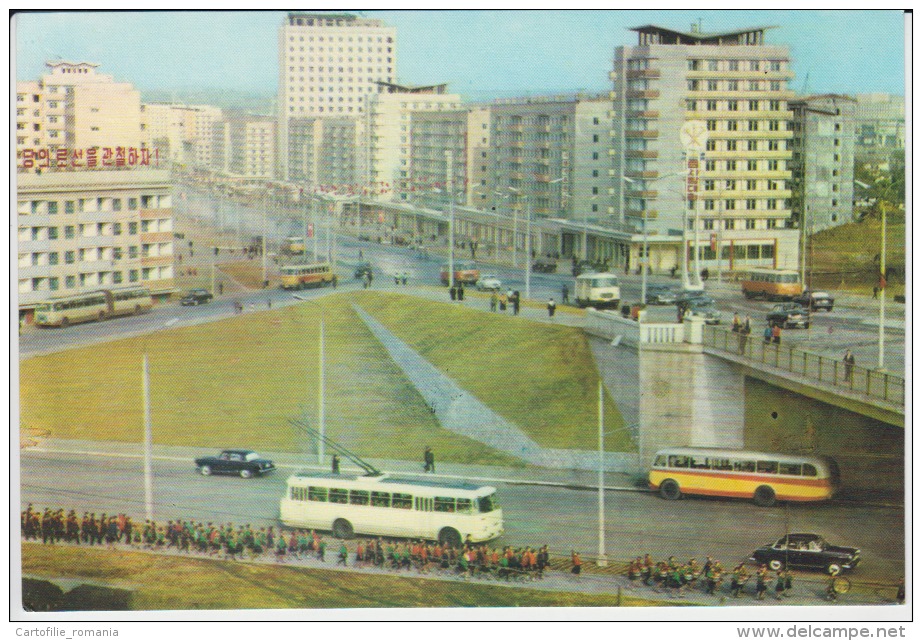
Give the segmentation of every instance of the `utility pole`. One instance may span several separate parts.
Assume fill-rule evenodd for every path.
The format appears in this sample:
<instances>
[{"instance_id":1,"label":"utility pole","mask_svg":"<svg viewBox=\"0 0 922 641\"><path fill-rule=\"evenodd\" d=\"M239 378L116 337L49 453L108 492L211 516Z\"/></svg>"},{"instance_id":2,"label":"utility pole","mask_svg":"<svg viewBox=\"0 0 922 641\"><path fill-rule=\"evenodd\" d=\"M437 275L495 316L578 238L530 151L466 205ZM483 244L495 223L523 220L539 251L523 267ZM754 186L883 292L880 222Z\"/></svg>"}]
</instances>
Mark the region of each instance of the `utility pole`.
<instances>
[{"instance_id":1,"label":"utility pole","mask_svg":"<svg viewBox=\"0 0 922 641\"><path fill-rule=\"evenodd\" d=\"M600 378L598 385L598 434L599 456L598 483L598 513L599 517L598 528L598 535L599 547L597 565L603 567L607 566L608 562L605 549L604 510L605 505L604 494L604 408L603 400L604 398L602 382Z\"/></svg>"},{"instance_id":2,"label":"utility pole","mask_svg":"<svg viewBox=\"0 0 922 641\"><path fill-rule=\"evenodd\" d=\"M453 185L453 150L446 150L446 183L449 200L449 262L448 266L449 276L449 288L455 287L454 280L455 275L454 268L454 208Z\"/></svg>"}]
</instances>

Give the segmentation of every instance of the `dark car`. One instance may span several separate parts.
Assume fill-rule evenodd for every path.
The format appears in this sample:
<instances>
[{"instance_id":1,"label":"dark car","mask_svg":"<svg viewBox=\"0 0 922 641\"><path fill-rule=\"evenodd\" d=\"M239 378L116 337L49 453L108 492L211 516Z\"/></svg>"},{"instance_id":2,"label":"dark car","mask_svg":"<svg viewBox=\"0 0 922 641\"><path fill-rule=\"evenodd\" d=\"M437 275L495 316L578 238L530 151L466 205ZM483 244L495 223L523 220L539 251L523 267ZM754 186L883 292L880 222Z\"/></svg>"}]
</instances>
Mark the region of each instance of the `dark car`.
<instances>
[{"instance_id":1,"label":"dark car","mask_svg":"<svg viewBox=\"0 0 922 641\"><path fill-rule=\"evenodd\" d=\"M810 324L809 311L798 303L783 303L774 306L772 310L766 316L766 320L771 324L776 324L786 328L792 328L801 327L805 329L809 328Z\"/></svg>"},{"instance_id":2,"label":"dark car","mask_svg":"<svg viewBox=\"0 0 922 641\"><path fill-rule=\"evenodd\" d=\"M261 458L256 452L250 450L234 449L223 450L218 456L210 456L195 459L195 465L203 476L214 474L227 474L238 475L244 478L249 478L255 475L262 475L275 469L273 461Z\"/></svg>"},{"instance_id":3,"label":"dark car","mask_svg":"<svg viewBox=\"0 0 922 641\"><path fill-rule=\"evenodd\" d=\"M675 303L680 305L697 304L707 304L714 305L715 303L714 299L709 296L702 290L681 290L675 294Z\"/></svg>"},{"instance_id":4,"label":"dark car","mask_svg":"<svg viewBox=\"0 0 922 641\"><path fill-rule=\"evenodd\" d=\"M821 535L809 533L792 533L781 538L773 544L764 545L753 552L750 560L767 565L775 572L787 566L822 570L831 575L835 575L845 570L853 569L860 563L860 549L830 545Z\"/></svg>"},{"instance_id":5,"label":"dark car","mask_svg":"<svg viewBox=\"0 0 922 641\"><path fill-rule=\"evenodd\" d=\"M213 296L208 290L202 289L193 289L180 299L180 304L184 306L194 306L210 302L213 298Z\"/></svg>"},{"instance_id":6,"label":"dark car","mask_svg":"<svg viewBox=\"0 0 922 641\"><path fill-rule=\"evenodd\" d=\"M813 311L823 310L832 311L834 304L834 298L824 291L814 291L806 290L801 294L793 298L793 302L797 303Z\"/></svg>"},{"instance_id":7,"label":"dark car","mask_svg":"<svg viewBox=\"0 0 922 641\"><path fill-rule=\"evenodd\" d=\"M650 285L647 289L647 304L664 305L675 304L677 300L677 295L674 289L667 285Z\"/></svg>"},{"instance_id":8,"label":"dark car","mask_svg":"<svg viewBox=\"0 0 922 641\"><path fill-rule=\"evenodd\" d=\"M533 263L532 267L532 271L539 273L552 273L556 272L557 266L555 262L548 260L543 260L539 259Z\"/></svg>"},{"instance_id":9,"label":"dark car","mask_svg":"<svg viewBox=\"0 0 922 641\"><path fill-rule=\"evenodd\" d=\"M584 260L574 264L571 271L573 276L575 277L585 273L591 273L604 270L598 270L596 265L590 261Z\"/></svg>"},{"instance_id":10,"label":"dark car","mask_svg":"<svg viewBox=\"0 0 922 641\"><path fill-rule=\"evenodd\" d=\"M372 276L372 267L370 263L366 262L359 264L356 268L353 276L357 279L363 278L366 276Z\"/></svg>"},{"instance_id":11,"label":"dark car","mask_svg":"<svg viewBox=\"0 0 922 641\"><path fill-rule=\"evenodd\" d=\"M720 323L721 316L721 312L711 303L706 302L699 299L693 299L686 307L686 313L689 318L700 318L708 325L716 325Z\"/></svg>"}]
</instances>

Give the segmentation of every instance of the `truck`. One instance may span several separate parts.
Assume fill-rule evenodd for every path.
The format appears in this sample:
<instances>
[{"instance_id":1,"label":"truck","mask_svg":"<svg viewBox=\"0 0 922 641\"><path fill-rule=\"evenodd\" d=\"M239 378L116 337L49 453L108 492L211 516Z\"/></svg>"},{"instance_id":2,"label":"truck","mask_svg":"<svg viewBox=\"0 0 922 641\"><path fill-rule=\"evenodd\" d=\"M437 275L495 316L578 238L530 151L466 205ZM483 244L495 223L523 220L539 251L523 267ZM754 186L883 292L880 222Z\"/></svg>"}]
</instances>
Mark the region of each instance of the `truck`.
<instances>
[{"instance_id":1,"label":"truck","mask_svg":"<svg viewBox=\"0 0 922 641\"><path fill-rule=\"evenodd\" d=\"M610 307L617 308L621 299L619 281L617 275L608 272L586 273L575 277L574 299L578 307L594 307L599 308Z\"/></svg>"}]
</instances>

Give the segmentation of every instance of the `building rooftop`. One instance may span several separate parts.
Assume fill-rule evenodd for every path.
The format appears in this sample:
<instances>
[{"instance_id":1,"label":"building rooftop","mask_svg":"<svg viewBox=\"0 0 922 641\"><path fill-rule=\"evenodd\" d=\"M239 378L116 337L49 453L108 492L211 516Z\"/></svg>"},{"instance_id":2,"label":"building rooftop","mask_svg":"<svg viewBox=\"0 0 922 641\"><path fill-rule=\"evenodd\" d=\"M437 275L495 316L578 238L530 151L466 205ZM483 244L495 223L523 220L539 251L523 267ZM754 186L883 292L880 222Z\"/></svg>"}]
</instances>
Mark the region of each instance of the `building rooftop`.
<instances>
[{"instance_id":1,"label":"building rooftop","mask_svg":"<svg viewBox=\"0 0 922 641\"><path fill-rule=\"evenodd\" d=\"M385 87L388 93L426 94L445 94L447 91L447 83L434 84L428 85L410 85L394 83L386 81L378 80L374 82L380 86Z\"/></svg>"},{"instance_id":2,"label":"building rooftop","mask_svg":"<svg viewBox=\"0 0 922 641\"><path fill-rule=\"evenodd\" d=\"M734 30L714 32L707 32L701 31L699 25L692 25L691 31L681 31L657 25L650 24L631 28L629 29L639 33L639 44L706 45L763 45L765 31L777 27L771 26L760 26Z\"/></svg>"}]
</instances>

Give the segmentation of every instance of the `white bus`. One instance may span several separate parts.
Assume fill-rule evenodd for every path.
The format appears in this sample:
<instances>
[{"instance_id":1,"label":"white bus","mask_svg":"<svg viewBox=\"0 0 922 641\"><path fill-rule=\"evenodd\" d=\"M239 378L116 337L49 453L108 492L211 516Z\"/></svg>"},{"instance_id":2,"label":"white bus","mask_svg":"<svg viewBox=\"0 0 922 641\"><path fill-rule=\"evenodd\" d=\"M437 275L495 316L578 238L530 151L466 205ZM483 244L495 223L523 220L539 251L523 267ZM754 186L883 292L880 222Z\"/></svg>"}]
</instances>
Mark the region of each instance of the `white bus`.
<instances>
[{"instance_id":1,"label":"white bus","mask_svg":"<svg viewBox=\"0 0 922 641\"><path fill-rule=\"evenodd\" d=\"M617 307L620 302L620 289L617 275L605 272L603 273L592 273L582 274L576 278L574 294L575 302L580 307L586 307L590 306L598 308L605 307Z\"/></svg>"},{"instance_id":2,"label":"white bus","mask_svg":"<svg viewBox=\"0 0 922 641\"><path fill-rule=\"evenodd\" d=\"M350 539L355 533L434 540L457 548L466 540L477 542L490 540L503 534L503 518L494 487L462 482L442 482L393 477L384 474L378 476L299 472L288 478L285 496L280 500L280 521L288 527L330 530L337 538Z\"/></svg>"},{"instance_id":3,"label":"white bus","mask_svg":"<svg viewBox=\"0 0 922 641\"><path fill-rule=\"evenodd\" d=\"M116 316L142 313L150 310L154 304L150 292L145 286L115 290L100 290L54 299L36 305L35 323L40 326L57 326L66 327L73 323L100 320Z\"/></svg>"}]
</instances>

